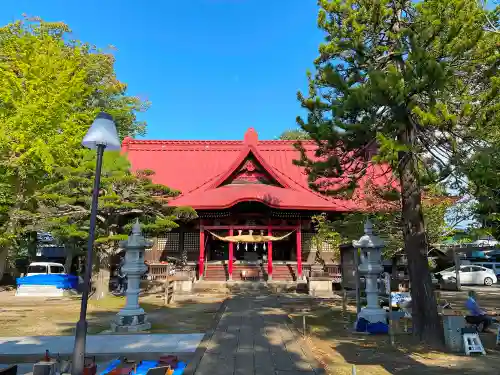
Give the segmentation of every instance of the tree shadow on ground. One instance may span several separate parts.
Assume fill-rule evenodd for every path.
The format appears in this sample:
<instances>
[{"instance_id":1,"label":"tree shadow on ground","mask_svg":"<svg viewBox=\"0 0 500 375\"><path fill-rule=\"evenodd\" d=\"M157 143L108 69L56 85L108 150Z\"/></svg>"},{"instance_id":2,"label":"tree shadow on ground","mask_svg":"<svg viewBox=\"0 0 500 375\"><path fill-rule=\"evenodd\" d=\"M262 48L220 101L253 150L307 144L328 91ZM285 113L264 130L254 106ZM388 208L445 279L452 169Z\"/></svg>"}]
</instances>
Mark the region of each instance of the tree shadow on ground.
<instances>
[{"instance_id":1,"label":"tree shadow on ground","mask_svg":"<svg viewBox=\"0 0 500 375\"><path fill-rule=\"evenodd\" d=\"M0 297L0 336L7 337L57 335L73 335L79 316L81 301L79 296L68 298L38 298L16 297L14 292L1 292ZM147 313L153 325L152 333L204 333L225 296L205 298L203 297L191 299L179 295L179 300L164 307L163 295L147 295L140 298L140 303ZM87 319L89 323L89 334L96 334L109 329L111 322L116 316L117 312L125 305L125 298L111 296L98 301L94 300L89 301L87 315Z\"/></svg>"},{"instance_id":2,"label":"tree shadow on ground","mask_svg":"<svg viewBox=\"0 0 500 375\"><path fill-rule=\"evenodd\" d=\"M297 295L261 295L262 291L250 292L243 291L230 297L222 304L209 298L202 300L198 297L163 307L160 299L151 301L149 296L141 300L141 305L148 313L153 323L153 332L172 333L198 333L207 332L206 337L190 362L186 374L264 374L283 375L295 372L314 374L312 368L318 368L316 373L321 373L320 365L313 359L312 350L330 374L351 374L351 365L357 365L357 374L450 374L491 374L491 368L500 368L500 357L491 351L495 338L488 336L483 342L490 351L486 357L472 358L461 356L452 357L460 360L454 368L445 367L448 363L441 361L437 367L432 356L440 354L411 342L408 335L396 335L396 347L390 346L388 336L361 336L353 334L350 330L354 321L354 313L342 318L340 303ZM102 308L89 311L88 317L91 335L93 330L108 329L120 306L115 305L107 306L104 302ZM308 337L301 337L301 319L289 319L289 313L308 307L314 315L307 318L307 325L310 329ZM57 323L63 326L61 330L70 336L74 333L75 322ZM418 361L415 356L427 357L427 361ZM48 302L56 304L57 300Z\"/></svg>"},{"instance_id":3,"label":"tree shadow on ground","mask_svg":"<svg viewBox=\"0 0 500 375\"><path fill-rule=\"evenodd\" d=\"M188 299L164 305L162 296L148 296L148 299L140 299L140 306L146 312L148 321L153 325L146 333L164 333L173 334L204 333L208 328L223 300L197 301L193 299ZM110 310L105 310L109 299L115 299L118 297L110 297L102 301L102 306L97 309L89 309L87 316L88 326L88 334L109 333L112 321L116 319L116 315L121 308L125 303L125 299L120 299L120 304L111 306ZM62 327L60 334L65 335L73 335L75 331L76 322L60 322L57 326ZM93 306L99 306L99 301L92 301Z\"/></svg>"},{"instance_id":4,"label":"tree shadow on ground","mask_svg":"<svg viewBox=\"0 0 500 375\"><path fill-rule=\"evenodd\" d=\"M418 343L410 334L400 333L395 336L395 346L393 347L388 336L361 335L352 332L356 314L352 312L342 317L341 302L323 301L322 306L312 298L306 298L302 297L300 302L312 311L307 319L310 330L311 345L315 353L325 365L335 374L343 367L349 368L356 364L358 374L445 374L449 375L458 374L491 374L491 368L500 368L500 357L497 351L490 349L495 347L495 335L482 335L482 340L485 347L489 348L487 356L474 358L446 353L431 349ZM294 306L294 298L280 297L281 303L285 305ZM301 328L301 319L294 319L296 326Z\"/></svg>"}]
</instances>

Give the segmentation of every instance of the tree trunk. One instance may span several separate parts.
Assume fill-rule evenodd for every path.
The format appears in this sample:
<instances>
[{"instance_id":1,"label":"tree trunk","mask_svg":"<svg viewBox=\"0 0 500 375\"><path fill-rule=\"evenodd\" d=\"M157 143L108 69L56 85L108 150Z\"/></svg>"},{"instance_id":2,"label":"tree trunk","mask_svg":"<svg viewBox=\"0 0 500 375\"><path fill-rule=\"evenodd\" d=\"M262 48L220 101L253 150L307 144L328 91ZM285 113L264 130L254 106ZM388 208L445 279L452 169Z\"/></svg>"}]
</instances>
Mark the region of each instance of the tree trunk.
<instances>
[{"instance_id":1,"label":"tree trunk","mask_svg":"<svg viewBox=\"0 0 500 375\"><path fill-rule=\"evenodd\" d=\"M415 141L414 129L410 127L400 134L400 142L410 147L410 151L403 151L399 153L399 161L398 170L401 187L402 219L405 250L408 261L408 267L411 285L413 331L416 336L427 343L433 345L443 344L443 334L438 315L436 299L434 293L427 259L428 249L428 240L426 235L421 202L421 193L415 156L411 150Z\"/></svg>"},{"instance_id":2,"label":"tree trunk","mask_svg":"<svg viewBox=\"0 0 500 375\"><path fill-rule=\"evenodd\" d=\"M110 269L110 255L103 250L101 254L98 255L97 273L93 277L96 290L92 297L94 299L98 300L104 298L109 295Z\"/></svg>"},{"instance_id":3,"label":"tree trunk","mask_svg":"<svg viewBox=\"0 0 500 375\"><path fill-rule=\"evenodd\" d=\"M93 298L98 300L106 297L109 293L110 270L109 267L103 267L101 268L100 268L96 276L96 290L94 295Z\"/></svg>"},{"instance_id":4,"label":"tree trunk","mask_svg":"<svg viewBox=\"0 0 500 375\"><path fill-rule=\"evenodd\" d=\"M71 272L72 264L74 256L74 249L73 245L70 244L65 248L66 252L65 262L64 266L65 266L66 273L70 274Z\"/></svg>"},{"instance_id":5,"label":"tree trunk","mask_svg":"<svg viewBox=\"0 0 500 375\"><path fill-rule=\"evenodd\" d=\"M0 248L0 281L1 281L4 275L7 264L7 260L8 250L7 248Z\"/></svg>"}]
</instances>

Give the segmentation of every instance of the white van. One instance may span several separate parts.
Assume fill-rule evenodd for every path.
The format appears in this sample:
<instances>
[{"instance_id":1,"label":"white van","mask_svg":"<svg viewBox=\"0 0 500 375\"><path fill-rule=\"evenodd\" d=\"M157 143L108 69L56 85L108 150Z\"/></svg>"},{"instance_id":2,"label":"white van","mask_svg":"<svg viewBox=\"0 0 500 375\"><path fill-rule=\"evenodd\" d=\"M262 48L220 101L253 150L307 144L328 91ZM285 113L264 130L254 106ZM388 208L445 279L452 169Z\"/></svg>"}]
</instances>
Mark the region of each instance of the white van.
<instances>
[{"instance_id":1,"label":"white van","mask_svg":"<svg viewBox=\"0 0 500 375\"><path fill-rule=\"evenodd\" d=\"M65 268L62 264L58 263L46 262L33 262L28 266L27 275L25 276L29 276L45 274L66 274Z\"/></svg>"},{"instance_id":2,"label":"white van","mask_svg":"<svg viewBox=\"0 0 500 375\"><path fill-rule=\"evenodd\" d=\"M498 277L500 277L500 262L473 262L472 264L480 266L493 270L495 274Z\"/></svg>"}]
</instances>

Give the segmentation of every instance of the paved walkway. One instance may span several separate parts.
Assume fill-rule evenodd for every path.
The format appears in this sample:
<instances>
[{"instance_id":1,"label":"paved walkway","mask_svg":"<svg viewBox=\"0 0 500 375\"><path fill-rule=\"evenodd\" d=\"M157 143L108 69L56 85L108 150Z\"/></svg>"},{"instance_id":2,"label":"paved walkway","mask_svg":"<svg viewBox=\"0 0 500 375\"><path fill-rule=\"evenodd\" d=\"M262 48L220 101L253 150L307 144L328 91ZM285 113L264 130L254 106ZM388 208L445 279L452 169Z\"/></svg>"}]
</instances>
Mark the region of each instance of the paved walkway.
<instances>
[{"instance_id":1,"label":"paved walkway","mask_svg":"<svg viewBox=\"0 0 500 375\"><path fill-rule=\"evenodd\" d=\"M227 302L226 308L211 336L205 338L202 344L206 350L193 359L188 374L203 375L215 374L222 375L266 375L321 374L323 370L318 369L315 360L306 348L302 349L304 343L287 325L288 319L286 314L280 307L277 297L237 296Z\"/></svg>"},{"instance_id":2,"label":"paved walkway","mask_svg":"<svg viewBox=\"0 0 500 375\"><path fill-rule=\"evenodd\" d=\"M124 355L134 353L194 353L204 334L131 334L129 335L91 335L87 336L86 351L88 355L105 354L116 354ZM0 337L0 355L6 356L13 355L36 355L43 356L46 349L51 353L57 353L64 355L72 353L74 342L74 336L41 336L39 337Z\"/></svg>"}]
</instances>

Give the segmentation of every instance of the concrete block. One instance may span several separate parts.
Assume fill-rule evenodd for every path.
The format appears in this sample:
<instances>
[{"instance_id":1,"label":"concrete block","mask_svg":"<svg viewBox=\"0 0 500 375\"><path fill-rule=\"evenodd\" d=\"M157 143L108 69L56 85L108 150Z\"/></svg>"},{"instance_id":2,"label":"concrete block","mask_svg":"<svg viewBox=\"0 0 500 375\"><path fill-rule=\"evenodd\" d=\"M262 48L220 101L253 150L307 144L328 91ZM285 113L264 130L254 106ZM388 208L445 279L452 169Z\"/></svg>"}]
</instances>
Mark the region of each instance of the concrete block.
<instances>
[{"instance_id":1,"label":"concrete block","mask_svg":"<svg viewBox=\"0 0 500 375\"><path fill-rule=\"evenodd\" d=\"M320 280L313 279L309 279L308 284L309 294L313 296L329 296L333 295L333 284L331 279L318 279Z\"/></svg>"}]
</instances>

